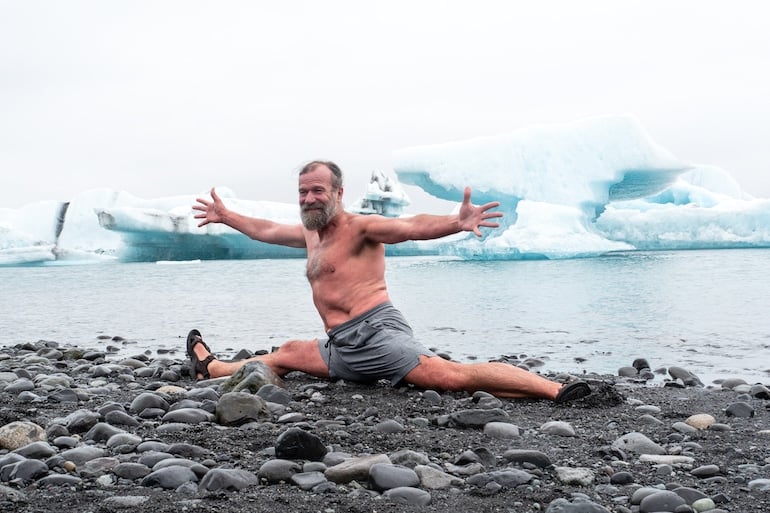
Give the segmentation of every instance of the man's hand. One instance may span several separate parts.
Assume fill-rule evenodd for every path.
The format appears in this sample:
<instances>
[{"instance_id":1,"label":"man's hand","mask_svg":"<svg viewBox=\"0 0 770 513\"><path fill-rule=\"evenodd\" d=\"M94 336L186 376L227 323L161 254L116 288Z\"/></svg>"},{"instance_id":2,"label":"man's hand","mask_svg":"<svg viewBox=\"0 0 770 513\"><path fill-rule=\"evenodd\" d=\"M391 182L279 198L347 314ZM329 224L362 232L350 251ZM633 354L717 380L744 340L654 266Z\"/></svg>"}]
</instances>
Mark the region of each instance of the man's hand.
<instances>
[{"instance_id":1,"label":"man's hand","mask_svg":"<svg viewBox=\"0 0 770 513\"><path fill-rule=\"evenodd\" d=\"M460 226L463 231L473 231L475 235L481 237L480 227L486 227L495 228L499 227L499 223L487 221L487 219L503 217L503 213L499 212L487 212L491 209L499 206L499 202L491 202L481 206L476 206L470 203L471 194L471 190L469 186L464 189L464 198L458 214Z\"/></svg>"},{"instance_id":2,"label":"man's hand","mask_svg":"<svg viewBox=\"0 0 770 513\"><path fill-rule=\"evenodd\" d=\"M221 199L216 193L213 187L210 192L213 202L202 198L197 198L196 200L199 204L191 206L194 210L202 211L194 216L197 219L204 219L198 224L198 228L204 226L210 223L219 223L224 222L225 215L227 209Z\"/></svg>"}]
</instances>

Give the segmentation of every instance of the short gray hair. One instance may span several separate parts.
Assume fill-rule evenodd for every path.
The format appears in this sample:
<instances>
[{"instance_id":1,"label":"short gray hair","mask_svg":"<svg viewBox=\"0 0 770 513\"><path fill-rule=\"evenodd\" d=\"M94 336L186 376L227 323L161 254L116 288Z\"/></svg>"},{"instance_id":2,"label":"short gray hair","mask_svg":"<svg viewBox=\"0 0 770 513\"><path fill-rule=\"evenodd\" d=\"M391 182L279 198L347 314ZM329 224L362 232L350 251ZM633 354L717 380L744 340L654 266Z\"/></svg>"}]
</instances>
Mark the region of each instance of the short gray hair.
<instances>
[{"instance_id":1,"label":"short gray hair","mask_svg":"<svg viewBox=\"0 0 770 513\"><path fill-rule=\"evenodd\" d=\"M310 162L309 162L303 166L299 173L300 176L314 170L321 165L326 166L332 173L332 188L336 190L343 186L343 175L341 169L332 161L315 160Z\"/></svg>"}]
</instances>

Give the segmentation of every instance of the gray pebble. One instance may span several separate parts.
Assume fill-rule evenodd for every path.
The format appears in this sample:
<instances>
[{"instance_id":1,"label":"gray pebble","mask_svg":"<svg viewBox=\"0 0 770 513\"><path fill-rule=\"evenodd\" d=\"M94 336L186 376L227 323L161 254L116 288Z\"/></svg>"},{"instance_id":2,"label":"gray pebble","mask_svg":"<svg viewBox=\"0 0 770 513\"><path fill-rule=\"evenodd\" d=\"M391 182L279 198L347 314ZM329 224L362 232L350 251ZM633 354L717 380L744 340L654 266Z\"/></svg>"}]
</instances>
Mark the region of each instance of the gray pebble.
<instances>
[{"instance_id":1,"label":"gray pebble","mask_svg":"<svg viewBox=\"0 0 770 513\"><path fill-rule=\"evenodd\" d=\"M416 506L426 506L430 504L432 499L431 494L417 488L403 487L388 490L382 495L395 503Z\"/></svg>"}]
</instances>

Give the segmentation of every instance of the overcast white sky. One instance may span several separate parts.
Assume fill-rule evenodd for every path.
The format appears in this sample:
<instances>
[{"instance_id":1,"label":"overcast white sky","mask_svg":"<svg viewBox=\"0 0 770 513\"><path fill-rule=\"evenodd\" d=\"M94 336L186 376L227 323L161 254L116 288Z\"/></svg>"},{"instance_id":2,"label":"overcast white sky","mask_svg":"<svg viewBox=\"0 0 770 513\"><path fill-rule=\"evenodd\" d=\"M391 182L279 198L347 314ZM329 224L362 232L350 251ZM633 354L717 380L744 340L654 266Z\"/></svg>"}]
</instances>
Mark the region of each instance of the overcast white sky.
<instances>
[{"instance_id":1,"label":"overcast white sky","mask_svg":"<svg viewBox=\"0 0 770 513\"><path fill-rule=\"evenodd\" d=\"M0 0L0 207L14 207L44 199L66 200L89 188L109 187L147 198L203 192L213 185L229 185L240 198L296 202L296 168L308 159L323 158L337 161L347 173L346 202L359 198L373 169L391 170L391 151L407 146L438 143L507 132L535 124L570 122L587 116L627 113L635 115L658 142L684 161L716 165L730 172L751 195L770 198L770 35L763 1L502 1L400 0L370 1L170 1ZM414 211L433 204L410 187Z\"/></svg>"}]
</instances>

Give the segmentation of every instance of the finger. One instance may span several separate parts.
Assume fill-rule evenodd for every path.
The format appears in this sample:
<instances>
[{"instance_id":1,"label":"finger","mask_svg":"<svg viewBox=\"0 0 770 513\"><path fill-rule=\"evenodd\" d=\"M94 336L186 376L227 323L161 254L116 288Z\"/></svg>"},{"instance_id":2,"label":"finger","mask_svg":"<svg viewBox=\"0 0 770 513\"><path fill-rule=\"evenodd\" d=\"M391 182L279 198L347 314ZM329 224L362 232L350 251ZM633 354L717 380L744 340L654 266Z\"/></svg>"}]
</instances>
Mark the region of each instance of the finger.
<instances>
[{"instance_id":1,"label":"finger","mask_svg":"<svg viewBox=\"0 0 770 513\"><path fill-rule=\"evenodd\" d=\"M503 213L499 212L486 212L488 213L484 213L483 217L484 219L493 218L497 218L502 217L505 215Z\"/></svg>"},{"instance_id":2,"label":"finger","mask_svg":"<svg viewBox=\"0 0 770 513\"><path fill-rule=\"evenodd\" d=\"M207 219L205 219L199 223L198 226L199 227L201 227L210 223L209 222Z\"/></svg>"},{"instance_id":3,"label":"finger","mask_svg":"<svg viewBox=\"0 0 770 513\"><path fill-rule=\"evenodd\" d=\"M480 207L481 209L485 211L490 209L499 207L501 202L497 201L493 201L495 202L490 202Z\"/></svg>"},{"instance_id":4,"label":"finger","mask_svg":"<svg viewBox=\"0 0 770 513\"><path fill-rule=\"evenodd\" d=\"M470 204L471 192L471 188L467 186L466 186L464 190L464 192L463 203Z\"/></svg>"},{"instance_id":5,"label":"finger","mask_svg":"<svg viewBox=\"0 0 770 513\"><path fill-rule=\"evenodd\" d=\"M220 199L216 192L214 187L213 186L210 192L211 195L213 200L216 201L220 201Z\"/></svg>"}]
</instances>

